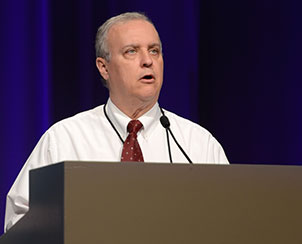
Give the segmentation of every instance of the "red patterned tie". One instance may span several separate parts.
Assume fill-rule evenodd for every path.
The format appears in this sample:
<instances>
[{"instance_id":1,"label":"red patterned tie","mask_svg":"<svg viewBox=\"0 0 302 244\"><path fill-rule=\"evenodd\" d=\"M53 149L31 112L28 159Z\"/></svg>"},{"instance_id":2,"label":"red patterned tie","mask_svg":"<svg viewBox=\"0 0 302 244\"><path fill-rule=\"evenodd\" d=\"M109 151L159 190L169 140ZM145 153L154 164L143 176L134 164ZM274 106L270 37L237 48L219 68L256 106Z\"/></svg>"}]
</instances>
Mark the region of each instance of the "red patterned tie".
<instances>
[{"instance_id":1,"label":"red patterned tie","mask_svg":"<svg viewBox=\"0 0 302 244\"><path fill-rule=\"evenodd\" d=\"M122 154L121 161L131 161L144 162L143 156L137 138L137 132L141 129L143 125L142 124L139 120L131 120L128 125L127 128L127 132L128 130L129 134L124 143Z\"/></svg>"}]
</instances>

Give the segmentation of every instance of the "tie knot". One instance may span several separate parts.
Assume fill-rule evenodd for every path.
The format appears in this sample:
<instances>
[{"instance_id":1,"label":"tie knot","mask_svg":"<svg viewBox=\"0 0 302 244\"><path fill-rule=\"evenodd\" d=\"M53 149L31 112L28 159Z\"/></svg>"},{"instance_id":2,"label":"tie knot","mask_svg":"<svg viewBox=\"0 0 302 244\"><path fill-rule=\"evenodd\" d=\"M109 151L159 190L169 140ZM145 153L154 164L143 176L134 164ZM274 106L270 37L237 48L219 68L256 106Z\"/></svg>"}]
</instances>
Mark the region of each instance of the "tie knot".
<instances>
[{"instance_id":1,"label":"tie knot","mask_svg":"<svg viewBox=\"0 0 302 244\"><path fill-rule=\"evenodd\" d=\"M127 130L130 133L138 134L136 133L141 129L143 125L142 124L139 120L132 120L128 123Z\"/></svg>"}]
</instances>

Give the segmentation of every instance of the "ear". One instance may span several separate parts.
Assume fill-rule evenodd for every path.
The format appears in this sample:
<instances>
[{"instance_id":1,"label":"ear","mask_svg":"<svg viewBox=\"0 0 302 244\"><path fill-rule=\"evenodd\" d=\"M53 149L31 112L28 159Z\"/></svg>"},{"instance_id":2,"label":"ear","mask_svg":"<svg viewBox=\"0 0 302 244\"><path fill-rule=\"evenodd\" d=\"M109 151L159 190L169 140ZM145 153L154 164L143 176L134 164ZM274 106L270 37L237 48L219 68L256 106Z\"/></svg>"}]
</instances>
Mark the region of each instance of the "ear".
<instances>
[{"instance_id":1,"label":"ear","mask_svg":"<svg viewBox=\"0 0 302 244\"><path fill-rule=\"evenodd\" d=\"M100 73L104 80L105 79L107 81L109 77L109 74L107 68L107 61L104 59L100 57L99 57L97 58L96 59L96 65Z\"/></svg>"}]
</instances>

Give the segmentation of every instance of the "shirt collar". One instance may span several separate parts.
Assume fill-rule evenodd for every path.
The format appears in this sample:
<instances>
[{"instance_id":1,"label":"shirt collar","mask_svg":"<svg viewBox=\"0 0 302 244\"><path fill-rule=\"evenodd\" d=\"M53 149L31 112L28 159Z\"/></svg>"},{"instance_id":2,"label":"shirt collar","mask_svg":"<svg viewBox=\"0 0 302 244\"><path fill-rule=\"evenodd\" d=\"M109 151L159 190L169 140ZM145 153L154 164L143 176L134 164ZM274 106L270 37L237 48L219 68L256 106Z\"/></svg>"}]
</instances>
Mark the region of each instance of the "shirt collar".
<instances>
[{"instance_id":1,"label":"shirt collar","mask_svg":"<svg viewBox=\"0 0 302 244\"><path fill-rule=\"evenodd\" d=\"M120 134L123 139L124 140L125 140L128 134L127 130L127 126L131 119L114 105L110 98L109 98L107 102L106 111L108 115L109 118ZM159 121L161 114L160 109L158 103L156 103L151 109L140 117L138 119L143 125L143 127L138 134L141 134L146 140L150 136L153 129L157 124Z\"/></svg>"}]
</instances>

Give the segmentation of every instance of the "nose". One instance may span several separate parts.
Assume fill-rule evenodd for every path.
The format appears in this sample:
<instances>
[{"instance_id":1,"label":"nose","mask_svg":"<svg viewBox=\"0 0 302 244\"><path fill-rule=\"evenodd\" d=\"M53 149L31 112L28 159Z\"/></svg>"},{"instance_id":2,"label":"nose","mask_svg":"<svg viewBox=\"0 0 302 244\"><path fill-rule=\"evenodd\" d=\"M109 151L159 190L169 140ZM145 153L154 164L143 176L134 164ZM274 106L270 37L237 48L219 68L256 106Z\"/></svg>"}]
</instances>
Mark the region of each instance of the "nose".
<instances>
[{"instance_id":1,"label":"nose","mask_svg":"<svg viewBox=\"0 0 302 244\"><path fill-rule=\"evenodd\" d=\"M144 50L141 54L141 66L144 67L148 67L152 66L153 62L153 60L151 56L151 55L147 49L145 52Z\"/></svg>"}]
</instances>

